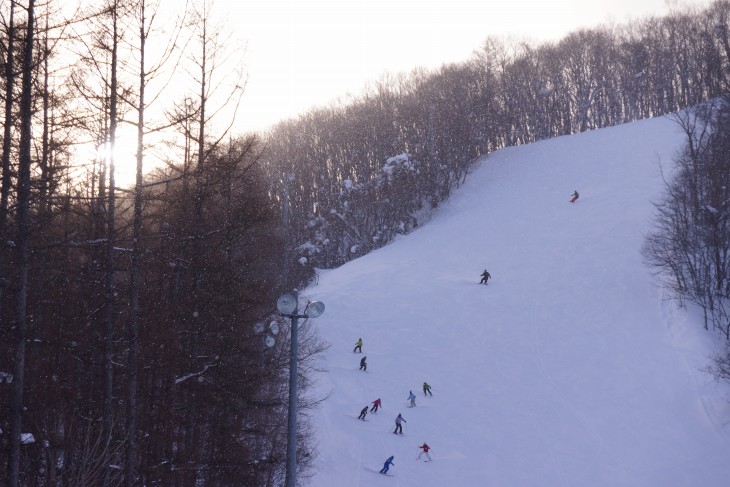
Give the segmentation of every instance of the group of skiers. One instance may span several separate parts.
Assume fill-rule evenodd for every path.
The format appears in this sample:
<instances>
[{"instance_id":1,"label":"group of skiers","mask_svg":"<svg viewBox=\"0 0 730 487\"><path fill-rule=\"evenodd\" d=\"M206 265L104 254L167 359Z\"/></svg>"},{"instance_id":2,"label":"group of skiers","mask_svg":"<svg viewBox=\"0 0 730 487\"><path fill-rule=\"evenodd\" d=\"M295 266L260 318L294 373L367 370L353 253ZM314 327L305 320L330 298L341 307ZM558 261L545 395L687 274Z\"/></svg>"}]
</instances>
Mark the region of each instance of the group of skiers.
<instances>
[{"instance_id":1,"label":"group of skiers","mask_svg":"<svg viewBox=\"0 0 730 487\"><path fill-rule=\"evenodd\" d=\"M368 411L375 414L382 406L381 399L379 398L372 402L372 406L366 405L360 412L358 418L364 421ZM399 412L395 420L395 428L392 434L398 434L403 435L403 428L402 424L407 422ZM429 461L432 460L429 452L430 446L425 442L418 447L421 451L417 458L419 461L424 454ZM394 456L390 455L384 463L383 468L378 472L382 474L387 474L391 466L394 466ZM488 281L491 277L490 273L485 269L481 276L480 284L488 285ZM416 396L411 389L407 398L410 403L408 407L416 407ZM359 337L352 352L362 353L363 340ZM428 383L424 382L423 387L424 396L432 396L431 387ZM359 370L367 371L366 355L360 361L360 366ZM577 189L571 196L570 202L574 203L580 198Z\"/></svg>"},{"instance_id":2,"label":"group of skiers","mask_svg":"<svg viewBox=\"0 0 730 487\"><path fill-rule=\"evenodd\" d=\"M357 419L365 421L368 412L375 413L382 408L382 403L380 398L376 398L371 404L363 407ZM392 434L398 434L403 435L403 429L402 424L407 422L399 412L395 420L395 428ZM417 448L422 449L417 458L419 461L424 453L428 461L433 460L429 454L430 446L425 442ZM393 461L395 456L390 456L385 462L383 467L379 473L386 474L391 466L395 465ZM352 353L362 353L362 349L363 343L362 338L358 338ZM416 397L412 390L410 390L407 400L411 402L408 407L416 407ZM432 396L431 387L427 382L423 382L423 392L425 397ZM358 370L367 371L367 357L363 356L360 361L360 366Z\"/></svg>"}]
</instances>

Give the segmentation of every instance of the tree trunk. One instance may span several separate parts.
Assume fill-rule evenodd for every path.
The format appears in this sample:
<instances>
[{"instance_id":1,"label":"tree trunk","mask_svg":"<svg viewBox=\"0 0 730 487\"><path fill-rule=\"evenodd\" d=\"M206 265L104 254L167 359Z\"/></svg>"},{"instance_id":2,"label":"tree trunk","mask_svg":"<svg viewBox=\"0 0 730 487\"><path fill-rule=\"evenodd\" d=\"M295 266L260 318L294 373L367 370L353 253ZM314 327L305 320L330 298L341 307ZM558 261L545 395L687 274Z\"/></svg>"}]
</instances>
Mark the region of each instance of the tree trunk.
<instances>
[{"instance_id":1,"label":"tree trunk","mask_svg":"<svg viewBox=\"0 0 730 487\"><path fill-rule=\"evenodd\" d=\"M110 97L109 121L110 125L109 138L109 171L107 221L106 264L105 289L106 295L105 303L104 334L105 339L104 370L105 389L102 421L104 457L104 485L109 485L111 473L109 466L112 448L113 412L113 360L115 285L114 281L115 265L115 239L116 235L115 222L115 196L116 192L115 183L115 167L114 152L116 140L117 116L117 61L118 39L118 2L114 0L112 7L112 38Z\"/></svg>"},{"instance_id":2,"label":"tree trunk","mask_svg":"<svg viewBox=\"0 0 730 487\"><path fill-rule=\"evenodd\" d=\"M138 411L137 397L138 393L139 329L140 268L141 252L140 246L142 235L142 206L144 135L145 87L146 83L145 62L145 44L146 40L145 23L145 0L142 0L140 6L140 52L139 95L137 129L136 180L134 198L133 237L130 278L130 309L129 332L129 370L127 422L127 460L125 472L125 483L127 487L134 487L138 465L138 454L137 435Z\"/></svg>"},{"instance_id":3,"label":"tree trunk","mask_svg":"<svg viewBox=\"0 0 730 487\"><path fill-rule=\"evenodd\" d=\"M33 76L34 16L34 0L29 0L27 12L27 31L25 42L22 72L22 87L20 111L21 124L17 197L17 219L18 231L16 245L18 256L18 295L17 300L15 365L12 395L10 402L10 430L9 487L19 487L20 475L20 454L25 365L25 347L27 320L28 277L29 259L29 225L31 165L31 137L33 105L32 100Z\"/></svg>"},{"instance_id":4,"label":"tree trunk","mask_svg":"<svg viewBox=\"0 0 730 487\"><path fill-rule=\"evenodd\" d=\"M5 279L5 253L7 225L9 197L11 183L10 170L10 155L12 140L12 118L14 77L14 38L15 34L14 19L14 11L15 1L11 0L8 29L8 43L5 67L5 83L6 81L4 100L5 105L2 156L2 179L0 187L0 303L0 324L4 321L3 299L5 286L9 284Z\"/></svg>"}]
</instances>

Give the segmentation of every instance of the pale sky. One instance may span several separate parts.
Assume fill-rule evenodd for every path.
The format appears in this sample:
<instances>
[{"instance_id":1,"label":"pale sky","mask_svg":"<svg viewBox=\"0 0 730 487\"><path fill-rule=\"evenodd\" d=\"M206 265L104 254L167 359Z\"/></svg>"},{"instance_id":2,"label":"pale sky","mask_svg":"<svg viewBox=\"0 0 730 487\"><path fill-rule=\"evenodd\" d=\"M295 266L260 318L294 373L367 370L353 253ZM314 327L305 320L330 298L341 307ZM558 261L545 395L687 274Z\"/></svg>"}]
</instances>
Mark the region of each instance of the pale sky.
<instances>
[{"instance_id":1,"label":"pale sky","mask_svg":"<svg viewBox=\"0 0 730 487\"><path fill-rule=\"evenodd\" d=\"M384 73L407 73L417 67L435 68L445 63L464 61L490 36L510 36L537 42L558 39L570 31L612 22L619 23L651 14L662 15L679 2L659 0L368 0L215 0L215 9L225 14L235 35L246 43L245 62L248 75L246 91L236 125L240 131L262 129L348 94L358 95L369 81L377 80ZM711 0L682 0L679 5L709 6Z\"/></svg>"}]
</instances>

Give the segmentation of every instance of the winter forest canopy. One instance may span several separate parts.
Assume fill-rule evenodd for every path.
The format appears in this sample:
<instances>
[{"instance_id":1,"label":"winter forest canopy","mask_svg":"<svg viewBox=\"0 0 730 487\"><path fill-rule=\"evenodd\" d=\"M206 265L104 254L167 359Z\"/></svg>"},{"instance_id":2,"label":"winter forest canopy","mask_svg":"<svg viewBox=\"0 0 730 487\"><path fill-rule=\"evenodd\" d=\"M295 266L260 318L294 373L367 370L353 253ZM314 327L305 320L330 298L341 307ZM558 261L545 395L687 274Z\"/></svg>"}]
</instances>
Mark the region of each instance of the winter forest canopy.
<instances>
[{"instance_id":1,"label":"winter forest canopy","mask_svg":"<svg viewBox=\"0 0 730 487\"><path fill-rule=\"evenodd\" d=\"M536 45L487 37L469 61L384 77L355 97L279 123L264 133L239 134L230 113L244 95L239 51L225 42L226 27L209 15L209 3L193 0L176 20L157 16L158 0L111 0L70 11L66 1L0 0L0 41L3 130L0 233L0 479L9 485L279 485L283 477L286 423L287 323L273 312L276 296L313 278L315 268L332 268L365 254L414 229L465 180L474 159L497 149L680 111L726 95L730 78L730 1L717 1L704 10L677 9L669 16L571 33L558 42ZM688 266L674 267L677 255L696 256L685 248L657 247L653 255L676 279L678 291L709 310L710 321L727 335L727 254L703 254L703 280L687 281ZM727 219L712 175L700 174L688 198L695 221L705 223L717 249L727 244ZM301 356L302 416L298 458L305 476L314 451L308 433L307 412L320 398L306 395L315 356L327 346L305 328ZM137 167L135 185L121 188L116 181L118 133L131 126ZM690 144L703 134L688 129L689 160L704 154L726 154L722 136ZM282 328L275 347L266 348L253 325L258 322ZM726 116L707 116L701 127L721 122L715 134L725 133ZM155 171L145 172L148 161L155 161Z\"/></svg>"}]
</instances>

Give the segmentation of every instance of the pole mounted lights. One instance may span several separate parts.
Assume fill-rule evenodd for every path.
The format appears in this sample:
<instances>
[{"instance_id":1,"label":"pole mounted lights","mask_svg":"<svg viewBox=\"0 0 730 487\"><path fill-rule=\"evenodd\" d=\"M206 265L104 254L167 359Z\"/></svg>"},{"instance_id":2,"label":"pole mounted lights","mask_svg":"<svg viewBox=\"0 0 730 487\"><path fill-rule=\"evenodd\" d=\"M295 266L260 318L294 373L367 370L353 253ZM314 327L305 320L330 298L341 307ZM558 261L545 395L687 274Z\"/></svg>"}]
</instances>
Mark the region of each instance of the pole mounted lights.
<instances>
[{"instance_id":1,"label":"pole mounted lights","mask_svg":"<svg viewBox=\"0 0 730 487\"><path fill-rule=\"evenodd\" d=\"M274 320L268 325L260 321L254 324L253 328L254 334L262 336L262 342L265 348L272 348L276 343L276 336L280 332L279 326ZM267 332L266 335L261 335L265 332Z\"/></svg>"},{"instance_id":2,"label":"pole mounted lights","mask_svg":"<svg viewBox=\"0 0 730 487\"><path fill-rule=\"evenodd\" d=\"M296 487L297 419L297 378L298 336L298 320L319 317L324 311L325 307L324 303L316 301L308 302L302 315L299 314L298 292L295 288L292 292L282 295L277 301L277 308L281 316L291 319L291 333L289 383L288 429L287 446L286 487Z\"/></svg>"}]
</instances>

